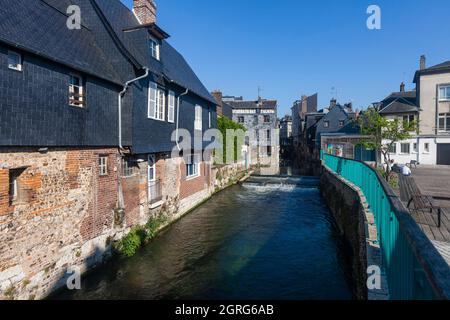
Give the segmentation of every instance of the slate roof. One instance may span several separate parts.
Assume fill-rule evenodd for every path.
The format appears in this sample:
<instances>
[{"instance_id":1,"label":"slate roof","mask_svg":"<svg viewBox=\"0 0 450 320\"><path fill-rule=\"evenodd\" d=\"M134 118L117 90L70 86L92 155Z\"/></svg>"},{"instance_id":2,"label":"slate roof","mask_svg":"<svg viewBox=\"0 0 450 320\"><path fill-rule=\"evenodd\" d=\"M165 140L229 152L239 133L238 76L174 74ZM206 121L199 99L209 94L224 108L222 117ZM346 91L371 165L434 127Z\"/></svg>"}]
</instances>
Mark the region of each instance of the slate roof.
<instances>
[{"instance_id":1,"label":"slate roof","mask_svg":"<svg viewBox=\"0 0 450 320\"><path fill-rule=\"evenodd\" d=\"M275 100L263 100L259 101L227 101L227 103L236 109L275 109L277 106L277 101Z\"/></svg>"},{"instance_id":2,"label":"slate roof","mask_svg":"<svg viewBox=\"0 0 450 320\"><path fill-rule=\"evenodd\" d=\"M0 7L0 41L10 45L62 64L74 69L121 85L135 75L127 73L126 68L118 67L116 63L122 63L123 59L118 59L117 54L107 49L109 44L105 45L105 42L113 42L126 58L138 69L146 67L156 74L166 76L171 81L216 105L215 100L180 54L163 39L161 47L161 62L150 57L148 42L148 30L143 28L136 28L140 25L133 13L118 0L3 0ZM80 5L82 13L82 30L69 30L66 26L68 17L66 13L67 7L72 4ZM109 32L100 33L98 23ZM97 14L94 20L92 14Z\"/></svg>"},{"instance_id":3,"label":"slate roof","mask_svg":"<svg viewBox=\"0 0 450 320\"><path fill-rule=\"evenodd\" d=\"M414 90L411 91L397 92L392 93L387 97L382 101L385 101L389 99L402 98L411 99L415 99L416 97L416 91Z\"/></svg>"},{"instance_id":4,"label":"slate roof","mask_svg":"<svg viewBox=\"0 0 450 320\"><path fill-rule=\"evenodd\" d=\"M381 114L385 114L406 113L417 112L419 111L418 107L414 104L411 103L404 99L400 98L393 101L382 109L379 113Z\"/></svg>"},{"instance_id":5,"label":"slate roof","mask_svg":"<svg viewBox=\"0 0 450 320\"><path fill-rule=\"evenodd\" d=\"M62 6L76 1L58 0L35 0L31 1L9 0L2 0L0 8L0 41L12 46L38 55L86 73L117 83L121 83L119 76L110 63L107 56L99 47L94 35L83 20L82 30L70 30L66 27L67 17L65 10L61 11Z\"/></svg>"},{"instance_id":6,"label":"slate roof","mask_svg":"<svg viewBox=\"0 0 450 320\"><path fill-rule=\"evenodd\" d=\"M182 55L167 42L163 39L161 47L161 61L163 65L163 74L171 81L187 89L188 89L202 98L216 105L216 101L209 92L191 68Z\"/></svg>"},{"instance_id":7,"label":"slate roof","mask_svg":"<svg viewBox=\"0 0 450 320\"><path fill-rule=\"evenodd\" d=\"M417 79L419 75L426 74L444 72L450 72L450 61L446 61L446 62L441 63L430 67L425 69L416 71L416 72L414 76L414 83L417 83Z\"/></svg>"},{"instance_id":8,"label":"slate roof","mask_svg":"<svg viewBox=\"0 0 450 320\"><path fill-rule=\"evenodd\" d=\"M405 113L418 112L418 108L416 105L416 93L415 89L414 91L395 92L391 94L382 101L379 105L379 113L384 115L389 114Z\"/></svg>"},{"instance_id":9,"label":"slate roof","mask_svg":"<svg viewBox=\"0 0 450 320\"><path fill-rule=\"evenodd\" d=\"M95 0L101 9L107 20L120 40L141 65L148 67L154 73L163 75L169 80L184 88L189 90L200 97L214 104L217 103L189 65L181 54L175 49L165 40L161 41L160 52L161 61L160 62L150 57L147 39L147 35L148 31L144 28L140 28L141 26L132 12L118 0ZM131 31L129 30L133 28L137 28Z\"/></svg>"}]
</instances>

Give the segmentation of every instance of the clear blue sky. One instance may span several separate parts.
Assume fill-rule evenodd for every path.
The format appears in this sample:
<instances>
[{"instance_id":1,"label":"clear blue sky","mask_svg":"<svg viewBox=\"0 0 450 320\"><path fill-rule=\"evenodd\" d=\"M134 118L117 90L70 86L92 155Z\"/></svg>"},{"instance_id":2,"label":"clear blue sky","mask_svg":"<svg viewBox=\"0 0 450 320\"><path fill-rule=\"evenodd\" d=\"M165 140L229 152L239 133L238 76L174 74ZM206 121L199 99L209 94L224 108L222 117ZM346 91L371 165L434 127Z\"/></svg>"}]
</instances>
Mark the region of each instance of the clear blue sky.
<instances>
[{"instance_id":1,"label":"clear blue sky","mask_svg":"<svg viewBox=\"0 0 450 320\"><path fill-rule=\"evenodd\" d=\"M293 102L303 94L319 93L319 107L327 106L332 94L332 87L336 87L339 103L353 101L356 108L366 107L372 102L380 100L393 91L398 91L401 81L405 81L407 89L413 88L412 79L415 71L418 67L420 54L426 54L428 66L450 60L450 1L446 0L351 0L335 1L317 0L313 1L285 0L272 1L266 0L156 0L158 7L158 25L171 35L169 42L180 51L209 90L221 89L224 94L241 95L249 99L256 99L258 85L262 87L262 97L277 99L280 107L279 116L289 112ZM366 29L367 7L372 4L380 5L382 12L382 29L373 31ZM132 0L121 0L131 7Z\"/></svg>"}]
</instances>

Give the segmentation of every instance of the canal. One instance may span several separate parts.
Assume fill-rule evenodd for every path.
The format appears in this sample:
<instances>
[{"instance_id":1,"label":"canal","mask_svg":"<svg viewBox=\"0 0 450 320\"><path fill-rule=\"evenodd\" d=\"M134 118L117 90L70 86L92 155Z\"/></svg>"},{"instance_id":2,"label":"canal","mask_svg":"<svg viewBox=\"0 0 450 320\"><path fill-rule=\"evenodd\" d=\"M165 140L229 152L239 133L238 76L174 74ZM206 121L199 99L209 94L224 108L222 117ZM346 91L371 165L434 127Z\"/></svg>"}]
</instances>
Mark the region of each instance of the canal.
<instances>
[{"instance_id":1,"label":"canal","mask_svg":"<svg viewBox=\"0 0 450 320\"><path fill-rule=\"evenodd\" d=\"M288 181L279 182L262 178L254 178L243 185L234 186L220 193L165 230L151 243L130 259L112 261L81 279L83 290L59 293L55 299L294 299L352 299L346 271L343 246L332 218L313 180L299 183Z\"/></svg>"}]
</instances>

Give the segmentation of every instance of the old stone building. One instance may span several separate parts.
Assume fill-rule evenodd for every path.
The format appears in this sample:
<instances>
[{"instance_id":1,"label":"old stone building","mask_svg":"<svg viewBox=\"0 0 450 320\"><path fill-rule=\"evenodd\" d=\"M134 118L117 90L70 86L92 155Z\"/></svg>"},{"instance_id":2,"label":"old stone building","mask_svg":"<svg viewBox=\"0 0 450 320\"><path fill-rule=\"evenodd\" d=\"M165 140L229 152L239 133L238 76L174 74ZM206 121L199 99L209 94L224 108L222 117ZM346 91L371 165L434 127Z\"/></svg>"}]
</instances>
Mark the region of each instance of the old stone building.
<instances>
[{"instance_id":1,"label":"old stone building","mask_svg":"<svg viewBox=\"0 0 450 320\"><path fill-rule=\"evenodd\" d=\"M151 0L134 0L134 12L125 7L119 0L71 0L83 11L82 29L70 30L66 25L67 20L65 2L54 0L3 0L0 18L9 28L0 30L0 298L34 299L44 297L64 284L74 270L84 271L102 262L110 252L112 242L120 239L134 226L146 223L151 216L164 214L172 221L209 196L213 190L210 158L203 143L177 146L183 134L201 137L205 131L216 126L216 103L182 56L167 42L168 34L156 25L156 4Z\"/></svg>"},{"instance_id":2,"label":"old stone building","mask_svg":"<svg viewBox=\"0 0 450 320\"><path fill-rule=\"evenodd\" d=\"M227 97L225 101L232 107L233 121L242 124L247 130L248 141L249 148L247 156L249 157L248 162L252 165L270 166L279 164L279 155L280 151L279 140L279 131L277 113L277 101L264 99L260 98L255 101L247 101L240 97Z\"/></svg>"}]
</instances>

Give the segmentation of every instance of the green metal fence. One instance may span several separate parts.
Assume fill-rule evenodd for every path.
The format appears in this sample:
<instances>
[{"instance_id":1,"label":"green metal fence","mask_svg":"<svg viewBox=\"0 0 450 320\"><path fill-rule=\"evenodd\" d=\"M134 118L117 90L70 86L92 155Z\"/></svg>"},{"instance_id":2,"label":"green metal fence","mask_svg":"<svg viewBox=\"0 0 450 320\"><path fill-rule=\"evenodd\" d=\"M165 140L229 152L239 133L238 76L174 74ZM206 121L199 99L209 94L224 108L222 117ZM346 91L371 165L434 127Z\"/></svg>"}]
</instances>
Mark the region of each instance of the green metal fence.
<instances>
[{"instance_id":1,"label":"green metal fence","mask_svg":"<svg viewBox=\"0 0 450 320\"><path fill-rule=\"evenodd\" d=\"M436 284L429 280L429 272L424 271L429 268L424 267L423 260L420 256L420 249L416 248L407 234L422 232L417 228L412 231L406 230L405 224L400 223L398 211L399 202L395 203L392 199L398 199L377 172L365 163L321 153L322 159L328 168L360 188L364 194L374 215L378 233L378 239L382 254L383 266L388 278L389 298L394 300L429 299L442 298L436 294Z\"/></svg>"}]
</instances>

